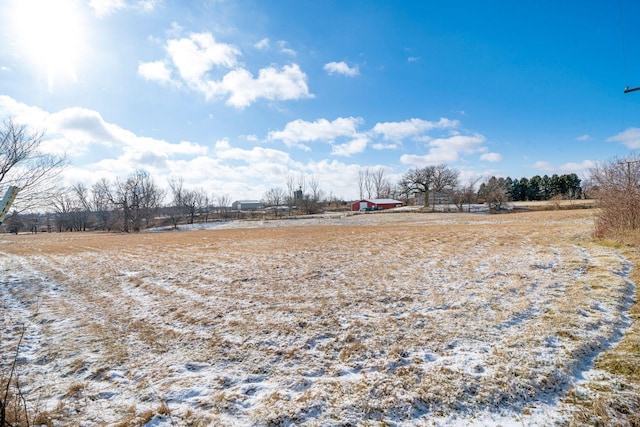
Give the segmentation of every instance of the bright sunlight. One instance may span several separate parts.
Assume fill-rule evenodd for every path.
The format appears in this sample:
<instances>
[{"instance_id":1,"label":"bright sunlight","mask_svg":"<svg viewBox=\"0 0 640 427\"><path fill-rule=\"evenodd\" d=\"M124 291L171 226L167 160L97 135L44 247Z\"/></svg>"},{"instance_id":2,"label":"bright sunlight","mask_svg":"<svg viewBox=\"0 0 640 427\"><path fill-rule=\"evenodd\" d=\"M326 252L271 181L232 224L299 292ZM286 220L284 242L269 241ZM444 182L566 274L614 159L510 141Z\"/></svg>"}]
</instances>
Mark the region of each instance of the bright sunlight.
<instances>
[{"instance_id":1,"label":"bright sunlight","mask_svg":"<svg viewBox=\"0 0 640 427\"><path fill-rule=\"evenodd\" d=\"M36 68L38 73L46 77L49 90L53 90L54 86L59 83L77 80L76 69L80 61L85 33L81 14L76 0L20 0L14 2L12 18L16 43L24 53L25 59L29 60Z\"/></svg>"}]
</instances>

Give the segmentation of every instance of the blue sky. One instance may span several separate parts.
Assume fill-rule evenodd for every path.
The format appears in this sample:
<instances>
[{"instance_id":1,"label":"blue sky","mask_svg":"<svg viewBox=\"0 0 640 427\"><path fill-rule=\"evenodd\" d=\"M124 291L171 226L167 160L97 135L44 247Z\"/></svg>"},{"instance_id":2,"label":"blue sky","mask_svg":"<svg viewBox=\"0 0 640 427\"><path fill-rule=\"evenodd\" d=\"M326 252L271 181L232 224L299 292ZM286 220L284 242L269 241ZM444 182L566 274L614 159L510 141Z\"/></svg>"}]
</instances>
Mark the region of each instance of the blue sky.
<instances>
[{"instance_id":1,"label":"blue sky","mask_svg":"<svg viewBox=\"0 0 640 427\"><path fill-rule=\"evenodd\" d=\"M0 118L13 118L48 132L43 150L68 153L70 165L64 176L69 183L80 181L90 185L102 178L126 177L137 169L146 169L162 187L170 176L183 178L187 186L234 199L260 198L269 187L286 187L287 176L315 178L323 191L349 200L358 197L357 173L364 168L383 168L392 183L411 168L443 162L461 171L462 180L493 175L517 177L577 172L583 178L595 162L628 155L640 148L640 92L623 94L624 86L640 86L640 24L640 3L633 1L367 1L119 0L7 0L0 2Z\"/></svg>"}]
</instances>

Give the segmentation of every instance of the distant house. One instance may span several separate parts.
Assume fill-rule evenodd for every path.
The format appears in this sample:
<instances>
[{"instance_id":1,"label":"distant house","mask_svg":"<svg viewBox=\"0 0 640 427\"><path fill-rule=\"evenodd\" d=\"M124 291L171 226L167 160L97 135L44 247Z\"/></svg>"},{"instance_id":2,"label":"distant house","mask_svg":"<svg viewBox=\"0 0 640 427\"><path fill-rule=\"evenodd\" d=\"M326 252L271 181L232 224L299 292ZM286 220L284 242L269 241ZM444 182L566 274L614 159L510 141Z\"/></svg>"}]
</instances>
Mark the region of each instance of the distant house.
<instances>
[{"instance_id":1,"label":"distant house","mask_svg":"<svg viewBox=\"0 0 640 427\"><path fill-rule=\"evenodd\" d=\"M241 211L248 211L261 209L262 205L260 201L254 200L239 200L232 203L232 210Z\"/></svg>"},{"instance_id":2,"label":"distant house","mask_svg":"<svg viewBox=\"0 0 640 427\"><path fill-rule=\"evenodd\" d=\"M405 204L403 202L393 199L362 199L351 204L351 211L357 211L380 210L395 208L403 206Z\"/></svg>"}]
</instances>

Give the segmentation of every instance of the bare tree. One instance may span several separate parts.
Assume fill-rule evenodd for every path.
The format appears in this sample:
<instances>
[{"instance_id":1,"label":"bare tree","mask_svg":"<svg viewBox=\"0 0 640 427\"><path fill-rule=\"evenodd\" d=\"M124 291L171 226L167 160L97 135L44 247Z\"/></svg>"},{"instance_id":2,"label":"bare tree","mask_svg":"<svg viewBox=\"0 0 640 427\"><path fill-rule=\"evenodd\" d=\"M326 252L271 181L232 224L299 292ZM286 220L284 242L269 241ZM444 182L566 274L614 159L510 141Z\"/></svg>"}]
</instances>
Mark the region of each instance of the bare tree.
<instances>
[{"instance_id":1,"label":"bare tree","mask_svg":"<svg viewBox=\"0 0 640 427\"><path fill-rule=\"evenodd\" d=\"M367 199L371 199L373 196L374 188L373 175L371 170L367 167L364 172L365 177L364 178L364 185Z\"/></svg>"},{"instance_id":2,"label":"bare tree","mask_svg":"<svg viewBox=\"0 0 640 427\"><path fill-rule=\"evenodd\" d=\"M365 198L365 191L368 189L369 185L368 183L369 179L369 167L362 169L361 168L358 172L358 179L359 197L361 200ZM368 199L371 195L367 195Z\"/></svg>"},{"instance_id":3,"label":"bare tree","mask_svg":"<svg viewBox=\"0 0 640 427\"><path fill-rule=\"evenodd\" d=\"M298 177L298 183L299 191L302 191L303 195L306 191L306 180L304 175L302 174L301 173Z\"/></svg>"},{"instance_id":4,"label":"bare tree","mask_svg":"<svg viewBox=\"0 0 640 427\"><path fill-rule=\"evenodd\" d=\"M480 179L481 178L471 178L466 185L458 186L453 190L452 194L452 198L453 202L456 206L459 212L463 212L465 202L468 206L468 212L472 211L471 210L471 204L476 200L476 195L475 188Z\"/></svg>"},{"instance_id":5,"label":"bare tree","mask_svg":"<svg viewBox=\"0 0 640 427\"><path fill-rule=\"evenodd\" d=\"M41 153L40 148L45 132L31 130L27 125L20 124L10 119L4 122L0 128L0 185L8 185L15 186L21 189L14 203L21 210L26 210L38 206L42 206L44 201L50 196L55 193L55 189L58 185L56 178L62 170L65 163L65 156Z\"/></svg>"},{"instance_id":6,"label":"bare tree","mask_svg":"<svg viewBox=\"0 0 640 427\"><path fill-rule=\"evenodd\" d=\"M76 216L82 230L86 232L87 226L91 227L93 225L92 216L92 212L90 200L90 192L87 186L83 183L76 183L71 186L70 190L75 197L77 202L77 211Z\"/></svg>"},{"instance_id":7,"label":"bare tree","mask_svg":"<svg viewBox=\"0 0 640 427\"><path fill-rule=\"evenodd\" d=\"M205 191L201 189L199 190L184 190L182 202L187 215L187 219L189 224L193 224L195 220L196 216L200 214L208 203L208 197Z\"/></svg>"},{"instance_id":8,"label":"bare tree","mask_svg":"<svg viewBox=\"0 0 640 427\"><path fill-rule=\"evenodd\" d=\"M370 176L376 196L376 198L388 198L390 195L391 187L385 176L385 170L383 167L379 167L371 172Z\"/></svg>"},{"instance_id":9,"label":"bare tree","mask_svg":"<svg viewBox=\"0 0 640 427\"><path fill-rule=\"evenodd\" d=\"M289 214L290 215L292 214L293 208L295 201L295 180L293 176L289 175L286 180L287 192L287 202Z\"/></svg>"},{"instance_id":10,"label":"bare tree","mask_svg":"<svg viewBox=\"0 0 640 427\"><path fill-rule=\"evenodd\" d=\"M104 178L102 180L92 186L91 191L92 195L91 200L91 205L96 221L96 226L98 229L110 231L114 226L113 221L114 217L113 212L113 206L110 202L108 196L110 183Z\"/></svg>"},{"instance_id":11,"label":"bare tree","mask_svg":"<svg viewBox=\"0 0 640 427\"><path fill-rule=\"evenodd\" d=\"M71 189L63 189L65 190L56 192L51 198L51 206L56 214L55 223L59 232L66 231L81 231L83 228L83 221L79 219L82 208L78 200L74 195Z\"/></svg>"},{"instance_id":12,"label":"bare tree","mask_svg":"<svg viewBox=\"0 0 640 427\"><path fill-rule=\"evenodd\" d=\"M409 178L406 173L401 179L396 187L397 198L398 197L408 205L409 201L413 194L413 187Z\"/></svg>"},{"instance_id":13,"label":"bare tree","mask_svg":"<svg viewBox=\"0 0 640 427\"><path fill-rule=\"evenodd\" d=\"M209 217L212 211L213 206L213 202L215 199L214 195L209 196L203 188L196 190L200 193L201 197L199 211L199 216L200 222L205 222L205 223L209 222Z\"/></svg>"},{"instance_id":14,"label":"bare tree","mask_svg":"<svg viewBox=\"0 0 640 427\"><path fill-rule=\"evenodd\" d=\"M622 159L615 159L609 162L603 162L598 164L590 170L591 194L595 196L599 209L596 225L596 236L601 237L611 236L617 238L623 237L640 228L640 155L635 154Z\"/></svg>"},{"instance_id":15,"label":"bare tree","mask_svg":"<svg viewBox=\"0 0 640 427\"><path fill-rule=\"evenodd\" d=\"M221 195L216 198L217 204L218 209L221 214L223 219L227 219L229 214L229 208L231 204L231 196L228 194L224 194L222 195Z\"/></svg>"},{"instance_id":16,"label":"bare tree","mask_svg":"<svg viewBox=\"0 0 640 427\"><path fill-rule=\"evenodd\" d=\"M263 197L263 205L273 208L275 217L277 218L279 208L285 199L286 195L285 191L279 187L275 187L266 191Z\"/></svg>"},{"instance_id":17,"label":"bare tree","mask_svg":"<svg viewBox=\"0 0 640 427\"><path fill-rule=\"evenodd\" d=\"M490 212L498 212L504 208L507 204L509 200L508 194L506 190L495 177L492 177L485 183L483 191L483 195L485 202L489 207Z\"/></svg>"},{"instance_id":18,"label":"bare tree","mask_svg":"<svg viewBox=\"0 0 640 427\"><path fill-rule=\"evenodd\" d=\"M421 168L410 169L403 177L400 184L405 187L406 191L413 193L418 193L424 195L424 206L428 208L429 199L429 195L432 188L435 170L435 166L428 166Z\"/></svg>"},{"instance_id":19,"label":"bare tree","mask_svg":"<svg viewBox=\"0 0 640 427\"><path fill-rule=\"evenodd\" d=\"M432 187L435 195L445 195L453 191L458 184L458 179L459 173L457 170L450 168L444 164L439 164L433 168ZM434 196L433 210L435 206L436 201Z\"/></svg>"},{"instance_id":20,"label":"bare tree","mask_svg":"<svg viewBox=\"0 0 640 427\"><path fill-rule=\"evenodd\" d=\"M383 198L389 198L392 190L391 184L386 180L385 173L385 169L382 167L378 167L374 169L367 167L359 170L358 175L358 187L360 199Z\"/></svg>"},{"instance_id":21,"label":"bare tree","mask_svg":"<svg viewBox=\"0 0 640 427\"><path fill-rule=\"evenodd\" d=\"M160 205L164 196L164 192L154 183L148 172L139 170L125 180L117 179L113 185L109 185L108 181L103 180L100 186L100 192L104 194L108 201L122 213L122 221L123 231L128 232L132 231L137 232L141 230L144 221L147 227L149 221Z\"/></svg>"},{"instance_id":22,"label":"bare tree","mask_svg":"<svg viewBox=\"0 0 640 427\"><path fill-rule=\"evenodd\" d=\"M319 180L316 176L312 176L309 183L310 194L306 198L306 207L307 213L311 214L318 213L320 210L324 194L323 190L319 187Z\"/></svg>"},{"instance_id":23,"label":"bare tree","mask_svg":"<svg viewBox=\"0 0 640 427\"><path fill-rule=\"evenodd\" d=\"M23 229L25 225L23 221L22 216L14 209L11 214L6 218L4 225L10 233L17 234Z\"/></svg>"},{"instance_id":24,"label":"bare tree","mask_svg":"<svg viewBox=\"0 0 640 427\"><path fill-rule=\"evenodd\" d=\"M335 209L339 209L341 205L343 202L341 198L333 194L333 192L330 192L326 200L329 207L333 205Z\"/></svg>"},{"instance_id":25,"label":"bare tree","mask_svg":"<svg viewBox=\"0 0 640 427\"><path fill-rule=\"evenodd\" d=\"M178 227L178 223L180 223L185 215L184 200L184 182L182 177L169 177L168 182L172 198L171 204L168 208L169 217L175 229Z\"/></svg>"}]
</instances>

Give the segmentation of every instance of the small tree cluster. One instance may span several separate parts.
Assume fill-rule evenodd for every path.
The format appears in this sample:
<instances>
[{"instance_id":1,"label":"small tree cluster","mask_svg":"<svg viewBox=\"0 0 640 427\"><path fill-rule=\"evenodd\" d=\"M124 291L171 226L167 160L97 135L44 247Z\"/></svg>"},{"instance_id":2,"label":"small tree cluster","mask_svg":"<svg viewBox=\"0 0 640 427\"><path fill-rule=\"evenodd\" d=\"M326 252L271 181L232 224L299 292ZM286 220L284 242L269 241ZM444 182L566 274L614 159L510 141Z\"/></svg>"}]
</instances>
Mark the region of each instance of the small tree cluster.
<instances>
[{"instance_id":1,"label":"small tree cluster","mask_svg":"<svg viewBox=\"0 0 640 427\"><path fill-rule=\"evenodd\" d=\"M419 195L424 198L423 206L428 207L431 200L434 207L436 202L436 195L445 196L450 198L452 194L458 186L458 180L459 172L449 167L445 164L439 164L412 169L403 175L398 185L400 189L398 193L408 195Z\"/></svg>"},{"instance_id":2,"label":"small tree cluster","mask_svg":"<svg viewBox=\"0 0 640 427\"><path fill-rule=\"evenodd\" d=\"M213 197L208 196L204 189L190 190L184 188L184 181L182 177L173 177L169 179L169 185L172 197L172 203L165 209L172 222L175 229L179 223L186 222L192 225L197 218L202 218L206 222L211 212Z\"/></svg>"},{"instance_id":3,"label":"small tree cluster","mask_svg":"<svg viewBox=\"0 0 640 427\"><path fill-rule=\"evenodd\" d=\"M478 190L478 195L481 200L486 199L488 194L493 193L499 188L503 189L508 197L508 201L536 201L547 200L560 197L564 199L579 199L582 195L581 181L575 173L560 175L554 174L550 177L547 175L542 176L537 175L531 178L527 178L513 179L509 177L505 178L497 178L493 176L485 183L481 184Z\"/></svg>"},{"instance_id":4,"label":"small tree cluster","mask_svg":"<svg viewBox=\"0 0 640 427\"><path fill-rule=\"evenodd\" d=\"M370 199L374 198L378 199L383 198L389 198L393 196L394 191L394 187L386 177L386 172L383 167L371 168L367 167L359 171L358 179L359 199Z\"/></svg>"},{"instance_id":5,"label":"small tree cluster","mask_svg":"<svg viewBox=\"0 0 640 427\"><path fill-rule=\"evenodd\" d=\"M593 187L591 191L598 203L599 211L596 223L596 236L601 238L609 236L615 238L628 236L640 228L640 155L636 154L623 159L616 159L612 161L598 164L590 170L590 179Z\"/></svg>"},{"instance_id":6,"label":"small tree cluster","mask_svg":"<svg viewBox=\"0 0 640 427\"><path fill-rule=\"evenodd\" d=\"M16 214L11 217L8 226L20 223L17 231L27 226L31 231L36 232L43 224L49 232L54 226L57 231L116 230L137 232L149 226L161 205L165 192L159 188L147 172L139 170L125 179L118 178L114 181L103 179L89 187L80 182L67 188L58 189L51 197L49 205L53 212L49 214L40 214L32 213L14 218Z\"/></svg>"}]
</instances>

